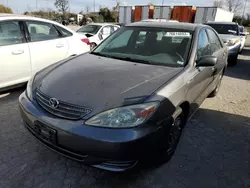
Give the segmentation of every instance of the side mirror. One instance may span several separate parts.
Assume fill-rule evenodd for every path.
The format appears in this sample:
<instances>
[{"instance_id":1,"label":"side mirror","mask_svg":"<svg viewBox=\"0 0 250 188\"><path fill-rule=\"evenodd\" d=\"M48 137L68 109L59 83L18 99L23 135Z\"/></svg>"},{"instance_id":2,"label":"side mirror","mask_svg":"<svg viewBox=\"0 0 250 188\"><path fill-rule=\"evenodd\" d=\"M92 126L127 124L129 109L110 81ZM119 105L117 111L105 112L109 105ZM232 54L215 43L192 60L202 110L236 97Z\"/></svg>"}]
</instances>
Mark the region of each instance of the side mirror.
<instances>
[{"instance_id":1,"label":"side mirror","mask_svg":"<svg viewBox=\"0 0 250 188\"><path fill-rule=\"evenodd\" d=\"M201 57L198 61L197 60L196 67L206 67L215 66L217 63L217 57L213 56L205 56Z\"/></svg>"}]
</instances>

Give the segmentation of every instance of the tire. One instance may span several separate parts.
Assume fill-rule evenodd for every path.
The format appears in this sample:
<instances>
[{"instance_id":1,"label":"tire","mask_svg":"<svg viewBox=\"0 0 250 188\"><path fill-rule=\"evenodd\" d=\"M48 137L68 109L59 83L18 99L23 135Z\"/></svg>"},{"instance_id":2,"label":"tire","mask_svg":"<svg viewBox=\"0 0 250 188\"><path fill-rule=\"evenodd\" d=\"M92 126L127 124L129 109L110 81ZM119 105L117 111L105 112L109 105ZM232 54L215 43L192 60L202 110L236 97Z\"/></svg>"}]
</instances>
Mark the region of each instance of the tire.
<instances>
[{"instance_id":1,"label":"tire","mask_svg":"<svg viewBox=\"0 0 250 188\"><path fill-rule=\"evenodd\" d=\"M228 65L231 66L235 66L237 64L238 60L238 54L235 56L231 57L228 61Z\"/></svg>"},{"instance_id":2,"label":"tire","mask_svg":"<svg viewBox=\"0 0 250 188\"><path fill-rule=\"evenodd\" d=\"M222 73L219 78L219 80L215 89L216 90L214 90L209 94L208 98L212 98L216 96L217 96L218 93L220 88L223 76L223 73Z\"/></svg>"},{"instance_id":3,"label":"tire","mask_svg":"<svg viewBox=\"0 0 250 188\"><path fill-rule=\"evenodd\" d=\"M181 109L181 113L174 119L174 122L170 128L168 132L167 138L165 141L167 142L165 147L162 150L159 155L158 164L163 164L169 161L174 154L180 139L182 132L182 131L185 126L186 122L186 118L184 113ZM164 143L163 145L165 145Z\"/></svg>"},{"instance_id":4,"label":"tire","mask_svg":"<svg viewBox=\"0 0 250 188\"><path fill-rule=\"evenodd\" d=\"M96 43L91 43L90 46L91 51L93 49L97 46Z\"/></svg>"}]
</instances>

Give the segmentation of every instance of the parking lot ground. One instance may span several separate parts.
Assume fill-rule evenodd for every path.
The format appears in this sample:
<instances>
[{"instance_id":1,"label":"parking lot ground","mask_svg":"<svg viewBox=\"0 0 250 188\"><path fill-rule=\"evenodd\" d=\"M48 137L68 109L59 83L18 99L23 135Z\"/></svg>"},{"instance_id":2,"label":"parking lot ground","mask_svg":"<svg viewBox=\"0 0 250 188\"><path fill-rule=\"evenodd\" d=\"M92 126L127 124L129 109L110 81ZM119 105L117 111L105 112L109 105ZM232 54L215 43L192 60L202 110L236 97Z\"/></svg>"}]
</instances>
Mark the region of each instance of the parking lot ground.
<instances>
[{"instance_id":1,"label":"parking lot ground","mask_svg":"<svg viewBox=\"0 0 250 188\"><path fill-rule=\"evenodd\" d=\"M18 107L18 97L24 90L24 88L15 89L4 94L0 94L0 188L20 187L29 188L60 188L58 187L69 188L81 187L102 188L134 187L151 188L250 188L250 38L248 38L245 50L239 57L239 63L234 67L229 67L226 72L219 95L215 98L207 99L187 125L184 131L176 152L172 159L168 163L157 168L142 169L125 173L113 173L86 166L61 156L51 151L40 144L29 134L22 124Z\"/></svg>"}]
</instances>

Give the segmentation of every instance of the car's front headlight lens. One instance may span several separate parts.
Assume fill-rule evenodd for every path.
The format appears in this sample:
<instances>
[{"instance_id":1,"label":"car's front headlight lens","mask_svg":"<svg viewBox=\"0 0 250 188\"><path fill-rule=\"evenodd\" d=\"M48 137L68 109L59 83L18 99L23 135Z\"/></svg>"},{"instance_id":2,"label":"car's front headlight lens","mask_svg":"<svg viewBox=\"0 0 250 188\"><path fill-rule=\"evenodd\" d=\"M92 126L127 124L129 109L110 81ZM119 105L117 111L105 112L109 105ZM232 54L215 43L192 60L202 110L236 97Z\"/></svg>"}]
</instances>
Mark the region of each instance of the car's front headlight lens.
<instances>
[{"instance_id":1,"label":"car's front headlight lens","mask_svg":"<svg viewBox=\"0 0 250 188\"><path fill-rule=\"evenodd\" d=\"M97 126L101 127L114 128L128 128L135 127L141 124L147 120L155 111L158 106L158 102L151 102L149 103L134 105L123 107L112 109L101 113L91 118L85 122L86 125Z\"/></svg>"},{"instance_id":2,"label":"car's front headlight lens","mask_svg":"<svg viewBox=\"0 0 250 188\"><path fill-rule=\"evenodd\" d=\"M26 91L27 96L30 100L33 99L33 89L32 88L35 76L36 75L32 76L28 82L27 86Z\"/></svg>"},{"instance_id":3,"label":"car's front headlight lens","mask_svg":"<svg viewBox=\"0 0 250 188\"><path fill-rule=\"evenodd\" d=\"M229 40L227 43L228 46L232 46L239 42L239 40L237 39L231 39L233 40Z\"/></svg>"}]
</instances>

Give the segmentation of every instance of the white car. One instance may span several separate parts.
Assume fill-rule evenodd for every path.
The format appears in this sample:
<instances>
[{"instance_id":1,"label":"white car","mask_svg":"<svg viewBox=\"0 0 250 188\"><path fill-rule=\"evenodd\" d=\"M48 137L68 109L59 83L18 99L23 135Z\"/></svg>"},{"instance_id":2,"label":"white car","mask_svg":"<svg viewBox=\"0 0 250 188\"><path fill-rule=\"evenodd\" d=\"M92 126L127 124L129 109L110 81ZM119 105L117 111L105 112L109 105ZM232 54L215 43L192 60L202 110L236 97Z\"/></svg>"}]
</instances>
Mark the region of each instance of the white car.
<instances>
[{"instance_id":1,"label":"white car","mask_svg":"<svg viewBox=\"0 0 250 188\"><path fill-rule=\"evenodd\" d=\"M92 23L87 25L86 25L82 27L78 30L77 29L77 33L84 35L89 38L91 48L93 48L100 44L102 41L115 31L119 29L121 27L118 25L103 23Z\"/></svg>"},{"instance_id":2,"label":"white car","mask_svg":"<svg viewBox=\"0 0 250 188\"><path fill-rule=\"evenodd\" d=\"M89 40L85 37L56 22L43 19L20 15L6 14L0 14L0 80L0 91L19 84L27 82L32 75L38 71L54 63L69 57L90 51Z\"/></svg>"}]
</instances>

